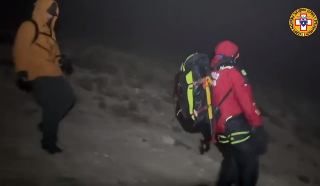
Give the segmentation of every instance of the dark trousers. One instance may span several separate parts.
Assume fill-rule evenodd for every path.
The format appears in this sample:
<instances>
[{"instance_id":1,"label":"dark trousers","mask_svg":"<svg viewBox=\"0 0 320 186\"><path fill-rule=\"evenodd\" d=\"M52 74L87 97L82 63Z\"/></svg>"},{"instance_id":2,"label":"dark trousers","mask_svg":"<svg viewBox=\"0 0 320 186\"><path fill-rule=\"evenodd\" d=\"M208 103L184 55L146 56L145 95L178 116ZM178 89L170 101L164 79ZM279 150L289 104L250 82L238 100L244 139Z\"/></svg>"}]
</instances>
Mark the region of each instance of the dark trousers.
<instances>
[{"instance_id":1,"label":"dark trousers","mask_svg":"<svg viewBox=\"0 0 320 186\"><path fill-rule=\"evenodd\" d=\"M43 133L42 144L47 145L55 144L57 141L57 136L59 123L70 110L73 106L75 102L75 96L71 87L64 77L40 77L36 78L33 82L33 92L36 100L42 109L42 131Z\"/></svg>"},{"instance_id":2,"label":"dark trousers","mask_svg":"<svg viewBox=\"0 0 320 186\"><path fill-rule=\"evenodd\" d=\"M232 186L233 184L237 184L237 186L256 186L258 180L259 172L259 157L254 149L252 145L252 139L249 138L249 140L235 145L218 143L217 146L219 150L223 155L223 159L221 163L221 166L218 179L216 186Z\"/></svg>"}]
</instances>

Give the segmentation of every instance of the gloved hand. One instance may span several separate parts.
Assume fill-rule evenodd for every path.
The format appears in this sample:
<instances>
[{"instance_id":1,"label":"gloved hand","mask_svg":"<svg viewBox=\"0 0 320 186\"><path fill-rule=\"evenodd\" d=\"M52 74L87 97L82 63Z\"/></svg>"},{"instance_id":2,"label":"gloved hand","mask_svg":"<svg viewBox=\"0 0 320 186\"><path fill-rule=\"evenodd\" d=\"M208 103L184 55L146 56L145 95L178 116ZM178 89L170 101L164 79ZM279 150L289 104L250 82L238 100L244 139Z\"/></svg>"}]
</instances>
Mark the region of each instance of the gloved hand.
<instances>
[{"instance_id":1,"label":"gloved hand","mask_svg":"<svg viewBox=\"0 0 320 186\"><path fill-rule=\"evenodd\" d=\"M16 84L19 89L26 92L31 92L32 90L32 85L31 81L28 80L28 73L26 71L22 71L17 73L17 77Z\"/></svg>"},{"instance_id":2,"label":"gloved hand","mask_svg":"<svg viewBox=\"0 0 320 186\"><path fill-rule=\"evenodd\" d=\"M206 138L200 140L200 145L199 150L201 155L205 154L204 153L209 151L210 149L210 147L211 139L204 139Z\"/></svg>"},{"instance_id":3,"label":"gloved hand","mask_svg":"<svg viewBox=\"0 0 320 186\"><path fill-rule=\"evenodd\" d=\"M61 69L65 74L70 75L73 73L73 67L70 59L65 56L66 55L61 55L60 58L59 62L60 64Z\"/></svg>"},{"instance_id":4,"label":"gloved hand","mask_svg":"<svg viewBox=\"0 0 320 186\"><path fill-rule=\"evenodd\" d=\"M268 135L263 125L258 125L260 126L254 127L252 129L252 137L256 144L257 151L259 155L262 155L266 153L268 149Z\"/></svg>"}]
</instances>

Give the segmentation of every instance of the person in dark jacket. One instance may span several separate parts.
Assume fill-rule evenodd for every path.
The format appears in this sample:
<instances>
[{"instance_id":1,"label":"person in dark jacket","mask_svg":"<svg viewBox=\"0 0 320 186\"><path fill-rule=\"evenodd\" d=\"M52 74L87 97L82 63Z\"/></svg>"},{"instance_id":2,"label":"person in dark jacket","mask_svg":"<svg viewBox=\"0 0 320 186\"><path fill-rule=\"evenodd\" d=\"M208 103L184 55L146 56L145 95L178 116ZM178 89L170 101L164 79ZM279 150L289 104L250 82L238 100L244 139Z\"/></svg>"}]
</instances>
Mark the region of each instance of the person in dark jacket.
<instances>
[{"instance_id":1,"label":"person in dark jacket","mask_svg":"<svg viewBox=\"0 0 320 186\"><path fill-rule=\"evenodd\" d=\"M50 0L38 0L36 1L31 21L24 21L18 30L13 48L13 57L15 66L15 70L17 74L17 85L21 90L33 93L37 102L42 107L42 122L39 128L43 134L42 141L42 148L52 154L58 153L62 151L56 144L58 132L58 127L59 123L72 107L75 102L75 96L71 87L64 77L64 74L72 74L72 66L69 61L62 57L56 38L54 27L56 21L59 13L58 5L56 1Z\"/></svg>"},{"instance_id":2,"label":"person in dark jacket","mask_svg":"<svg viewBox=\"0 0 320 186\"><path fill-rule=\"evenodd\" d=\"M237 45L230 41L223 41L216 46L215 51L215 55L211 63L213 69L212 76L214 80L212 103L214 107L214 113L215 119L213 126L215 133L213 137L216 145L224 158L222 162L218 179L216 186L229 186L236 184L243 186L255 186L258 180L259 156L263 154L267 151L267 135L262 124L260 113L256 105L252 95L251 86L246 73L236 62L236 59L240 57Z\"/></svg>"}]
</instances>

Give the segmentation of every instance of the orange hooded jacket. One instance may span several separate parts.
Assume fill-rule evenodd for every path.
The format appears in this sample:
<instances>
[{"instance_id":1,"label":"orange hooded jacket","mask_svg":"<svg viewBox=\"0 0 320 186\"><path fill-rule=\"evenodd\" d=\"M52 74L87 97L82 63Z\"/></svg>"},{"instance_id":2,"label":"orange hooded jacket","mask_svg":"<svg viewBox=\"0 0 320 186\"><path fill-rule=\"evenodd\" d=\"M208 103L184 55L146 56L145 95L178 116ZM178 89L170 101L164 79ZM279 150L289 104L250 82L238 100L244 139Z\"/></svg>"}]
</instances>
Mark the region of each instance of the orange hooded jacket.
<instances>
[{"instance_id":1,"label":"orange hooded jacket","mask_svg":"<svg viewBox=\"0 0 320 186\"><path fill-rule=\"evenodd\" d=\"M57 3L53 0L37 0L34 9L33 13L32 18L37 24L38 28L38 35L37 39L33 42L37 31L35 25L30 21L25 21L20 27L18 31L16 36L15 41L13 48L13 58L15 65L15 72L26 71L28 74L28 78L30 81L35 79L38 77L51 76L49 77L62 76L63 74L60 67L59 61L60 57L60 52L59 47L56 40L56 36L54 30L54 26L57 19L57 15L53 17L49 28L48 23L48 15L47 11L50 6L54 3ZM56 15L60 14L59 13L58 5L56 4Z\"/></svg>"}]
</instances>

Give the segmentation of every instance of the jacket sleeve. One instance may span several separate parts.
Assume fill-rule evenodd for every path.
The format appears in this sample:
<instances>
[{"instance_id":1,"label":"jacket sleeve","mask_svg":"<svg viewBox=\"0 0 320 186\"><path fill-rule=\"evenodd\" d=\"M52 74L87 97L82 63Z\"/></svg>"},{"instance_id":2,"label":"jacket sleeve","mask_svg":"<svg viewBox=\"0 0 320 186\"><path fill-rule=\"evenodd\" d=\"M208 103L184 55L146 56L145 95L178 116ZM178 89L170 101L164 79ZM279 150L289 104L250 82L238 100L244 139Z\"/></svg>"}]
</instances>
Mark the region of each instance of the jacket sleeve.
<instances>
[{"instance_id":1,"label":"jacket sleeve","mask_svg":"<svg viewBox=\"0 0 320 186\"><path fill-rule=\"evenodd\" d=\"M262 124L262 121L259 110L258 110L254 101L252 93L251 86L248 81L246 72L243 70L239 70L235 68L233 68L231 72L231 76L233 83L233 90L235 94L237 100L250 125L254 127L258 126Z\"/></svg>"},{"instance_id":2,"label":"jacket sleeve","mask_svg":"<svg viewBox=\"0 0 320 186\"><path fill-rule=\"evenodd\" d=\"M27 71L27 67L28 63L30 60L31 52L31 47L33 39L36 33L34 26L31 22L24 22L19 28L17 33L16 36L13 48L13 58L15 65L15 70L16 72Z\"/></svg>"}]
</instances>

